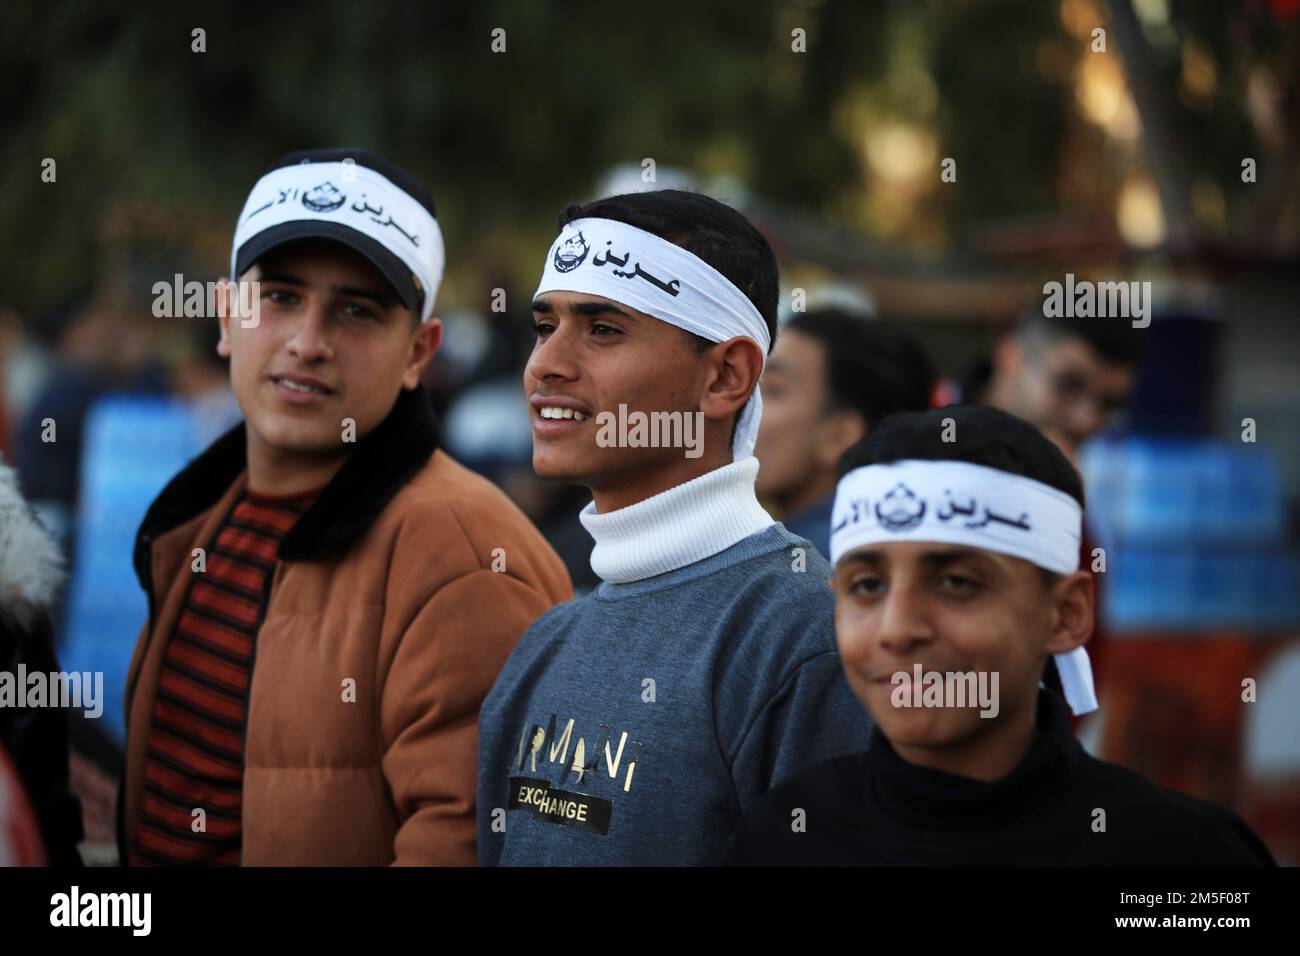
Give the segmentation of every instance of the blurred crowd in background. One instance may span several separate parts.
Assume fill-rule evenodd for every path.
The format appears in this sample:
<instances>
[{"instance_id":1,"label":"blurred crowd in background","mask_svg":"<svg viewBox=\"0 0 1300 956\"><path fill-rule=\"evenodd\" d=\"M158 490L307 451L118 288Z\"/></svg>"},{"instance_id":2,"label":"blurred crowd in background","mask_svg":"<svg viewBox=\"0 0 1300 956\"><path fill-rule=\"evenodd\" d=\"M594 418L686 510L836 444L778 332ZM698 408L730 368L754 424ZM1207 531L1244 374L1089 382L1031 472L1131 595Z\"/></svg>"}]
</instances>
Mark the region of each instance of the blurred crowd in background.
<instances>
[{"instance_id":1,"label":"blurred crowd in background","mask_svg":"<svg viewBox=\"0 0 1300 956\"><path fill-rule=\"evenodd\" d=\"M528 303L563 203L669 185L702 190L744 211L770 240L781 264L783 324L765 375L759 490L772 514L825 551L837 456L889 412L957 402L991 403L1037 423L1081 467L1088 494L1087 563L1101 553L1101 621L1092 648L1103 709L1077 728L1093 753L1241 812L1282 863L1300 863L1300 344L1294 329L1300 284L1300 3L1294 0L845 3L809 2L700 5L668 0L644 21L604 23L598 11L504 2L372 13L351 3L323 2L306 16L240 3L202 14L144 2L125 20L103 7L43 11L19 1L1 13L6 131L0 150L11 178L0 204L0 454L67 555L71 574L53 615L61 667L105 672L104 717L73 722L73 778L86 812L88 862L112 861L112 808L121 758L123 677L146 609L132 566L133 535L150 501L183 464L239 420L211 316L156 318L156 283L211 280L225 272L238 203L269 160L296 147L366 145L393 157L432 184L448 249L443 348L425 376L450 453L502 486L564 558L578 593L596 585L578 512L590 495L535 478L521 372L533 342ZM1150 326L1120 318L1045 319L1043 285L1067 278L1152 283ZM44 157L56 160L55 181L39 178ZM1256 681L1255 701L1243 700L1243 679Z\"/></svg>"}]
</instances>

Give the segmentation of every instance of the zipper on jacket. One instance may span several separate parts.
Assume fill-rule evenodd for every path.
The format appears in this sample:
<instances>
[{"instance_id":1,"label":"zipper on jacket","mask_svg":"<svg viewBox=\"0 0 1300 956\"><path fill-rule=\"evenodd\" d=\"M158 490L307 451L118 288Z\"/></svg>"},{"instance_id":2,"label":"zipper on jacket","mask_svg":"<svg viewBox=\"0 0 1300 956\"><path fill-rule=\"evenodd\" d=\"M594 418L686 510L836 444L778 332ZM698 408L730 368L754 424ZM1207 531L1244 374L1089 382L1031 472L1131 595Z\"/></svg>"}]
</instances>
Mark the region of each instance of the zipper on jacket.
<instances>
[{"instance_id":1,"label":"zipper on jacket","mask_svg":"<svg viewBox=\"0 0 1300 956\"><path fill-rule=\"evenodd\" d=\"M155 604L155 591L152 574L152 554L153 536L143 536L140 545L140 550L144 552L146 556L145 566L147 570L147 585L145 589L147 601L147 615L145 635L145 644L141 651L140 660L140 666L132 677L126 696L126 701L133 701L135 689L150 645L152 641L156 609Z\"/></svg>"},{"instance_id":2,"label":"zipper on jacket","mask_svg":"<svg viewBox=\"0 0 1300 956\"><path fill-rule=\"evenodd\" d=\"M246 773L246 761L249 715L253 685L253 681L261 628L268 609L275 576L281 566L278 559L263 587L262 599L256 624L249 662L249 674L244 706L241 751L241 773ZM244 784L241 778L241 835L239 859L239 865L243 867L245 837L243 825Z\"/></svg>"},{"instance_id":3,"label":"zipper on jacket","mask_svg":"<svg viewBox=\"0 0 1300 956\"><path fill-rule=\"evenodd\" d=\"M147 615L144 636L144 646L140 652L140 662L126 689L125 703L133 704L135 691L153 635L156 609L152 573L152 552L153 536L142 535L137 551L146 554L145 566L147 574L145 590L147 601ZM130 706L124 714L124 756L122 772L118 782L116 806L114 814L114 834L119 856L119 866L126 867L129 863L129 849L126 844L125 831L125 804L127 771L125 754L129 748L130 736Z\"/></svg>"}]
</instances>

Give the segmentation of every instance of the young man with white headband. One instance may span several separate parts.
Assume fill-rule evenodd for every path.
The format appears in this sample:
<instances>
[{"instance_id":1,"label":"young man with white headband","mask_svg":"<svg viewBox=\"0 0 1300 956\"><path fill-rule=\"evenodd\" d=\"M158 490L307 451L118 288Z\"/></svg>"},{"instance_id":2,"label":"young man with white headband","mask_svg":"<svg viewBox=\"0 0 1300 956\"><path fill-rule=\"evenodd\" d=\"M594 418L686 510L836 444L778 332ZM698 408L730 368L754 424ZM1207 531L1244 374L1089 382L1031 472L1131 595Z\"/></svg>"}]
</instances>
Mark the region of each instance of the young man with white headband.
<instances>
[{"instance_id":1,"label":"young man with white headband","mask_svg":"<svg viewBox=\"0 0 1300 956\"><path fill-rule=\"evenodd\" d=\"M440 345L441 326L432 309L443 271L443 244L430 195L419 181L366 150L318 150L284 156L255 185L236 224L230 275L255 297L222 286L219 354L230 358L232 388L246 418L177 475L152 505L139 531L134 560L151 609L129 671L126 702L128 737L119 826L122 859L132 864L295 865L470 864L474 862L476 719L479 705L518 636L542 611L572 595L562 563L529 522L500 491L444 454L420 373Z\"/></svg>"},{"instance_id":2,"label":"young man with white headband","mask_svg":"<svg viewBox=\"0 0 1300 956\"><path fill-rule=\"evenodd\" d=\"M523 377L534 425L534 468L541 477L586 485L594 497L580 517L595 541L590 563L603 582L594 593L547 613L523 636L485 704L480 717L479 860L484 865L717 864L741 811L788 773L864 745L870 726L843 679L833 639L829 566L809 543L775 523L754 497L758 462L751 455L763 405L757 386L775 329L778 289L777 264L768 243L739 212L700 194L667 190L611 197L565 211L532 305L537 341ZM614 421L656 416L697 423L695 446L669 433L615 440Z\"/></svg>"},{"instance_id":3,"label":"young man with white headband","mask_svg":"<svg viewBox=\"0 0 1300 956\"><path fill-rule=\"evenodd\" d=\"M1095 709L1085 645L1093 626L1094 579L1078 565L1083 502L1082 480L1060 450L1031 425L1002 411L979 407L949 407L892 417L844 456L834 509L831 538L838 641L849 683L876 723L867 751L833 759L786 782L759 801L737 830L729 860L741 865L1268 865L1273 859L1254 833L1234 813L1158 786L1128 770L1092 758L1070 733L1069 714ZM1066 699L1040 684L1049 656L1055 657Z\"/></svg>"}]
</instances>

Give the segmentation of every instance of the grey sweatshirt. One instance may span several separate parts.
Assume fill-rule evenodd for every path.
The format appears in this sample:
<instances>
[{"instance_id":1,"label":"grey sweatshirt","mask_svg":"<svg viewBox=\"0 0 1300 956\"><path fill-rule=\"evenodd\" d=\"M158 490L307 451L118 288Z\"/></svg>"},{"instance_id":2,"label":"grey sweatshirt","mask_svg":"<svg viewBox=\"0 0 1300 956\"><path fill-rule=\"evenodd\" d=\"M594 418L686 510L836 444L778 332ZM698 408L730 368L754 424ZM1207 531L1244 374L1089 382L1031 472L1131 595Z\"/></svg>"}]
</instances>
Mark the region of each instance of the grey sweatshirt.
<instances>
[{"instance_id":1,"label":"grey sweatshirt","mask_svg":"<svg viewBox=\"0 0 1300 956\"><path fill-rule=\"evenodd\" d=\"M730 835L744 810L777 781L831 757L867 747L871 721L846 684L835 642L829 565L810 543L773 524L711 556L681 568L629 583L604 583L590 596L552 608L525 632L481 709L479 724L478 857L480 865L709 865L722 863Z\"/></svg>"}]
</instances>

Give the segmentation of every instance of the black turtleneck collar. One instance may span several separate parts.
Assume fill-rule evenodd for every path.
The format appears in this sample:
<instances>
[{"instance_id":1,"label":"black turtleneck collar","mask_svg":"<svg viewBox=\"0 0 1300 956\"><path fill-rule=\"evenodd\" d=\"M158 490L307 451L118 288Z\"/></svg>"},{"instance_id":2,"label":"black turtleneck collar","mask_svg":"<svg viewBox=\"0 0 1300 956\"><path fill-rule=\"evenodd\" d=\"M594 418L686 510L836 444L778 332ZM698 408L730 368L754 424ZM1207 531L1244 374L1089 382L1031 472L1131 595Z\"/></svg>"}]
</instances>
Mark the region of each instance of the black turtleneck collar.
<instances>
[{"instance_id":1,"label":"black turtleneck collar","mask_svg":"<svg viewBox=\"0 0 1300 956\"><path fill-rule=\"evenodd\" d=\"M303 561L327 559L340 553L363 534L396 493L421 469L439 445L439 432L431 404L423 386L401 391L388 416L360 440L341 468L281 542L277 556L283 560ZM137 534L134 561L136 572L147 593L151 594L150 555L152 540L215 505L246 466L246 426L242 423L226 433L174 477L151 506Z\"/></svg>"},{"instance_id":2,"label":"black turtleneck collar","mask_svg":"<svg viewBox=\"0 0 1300 956\"><path fill-rule=\"evenodd\" d=\"M887 815L906 823L931 828L963 829L980 827L1014 818L1067 784L1071 764L1084 752L1071 733L1068 707L1062 698L1047 689L1039 689L1035 733L1029 750L1015 770L997 781L987 782L911 764L902 759L877 727L873 728L870 747L865 757L867 799Z\"/></svg>"}]
</instances>

